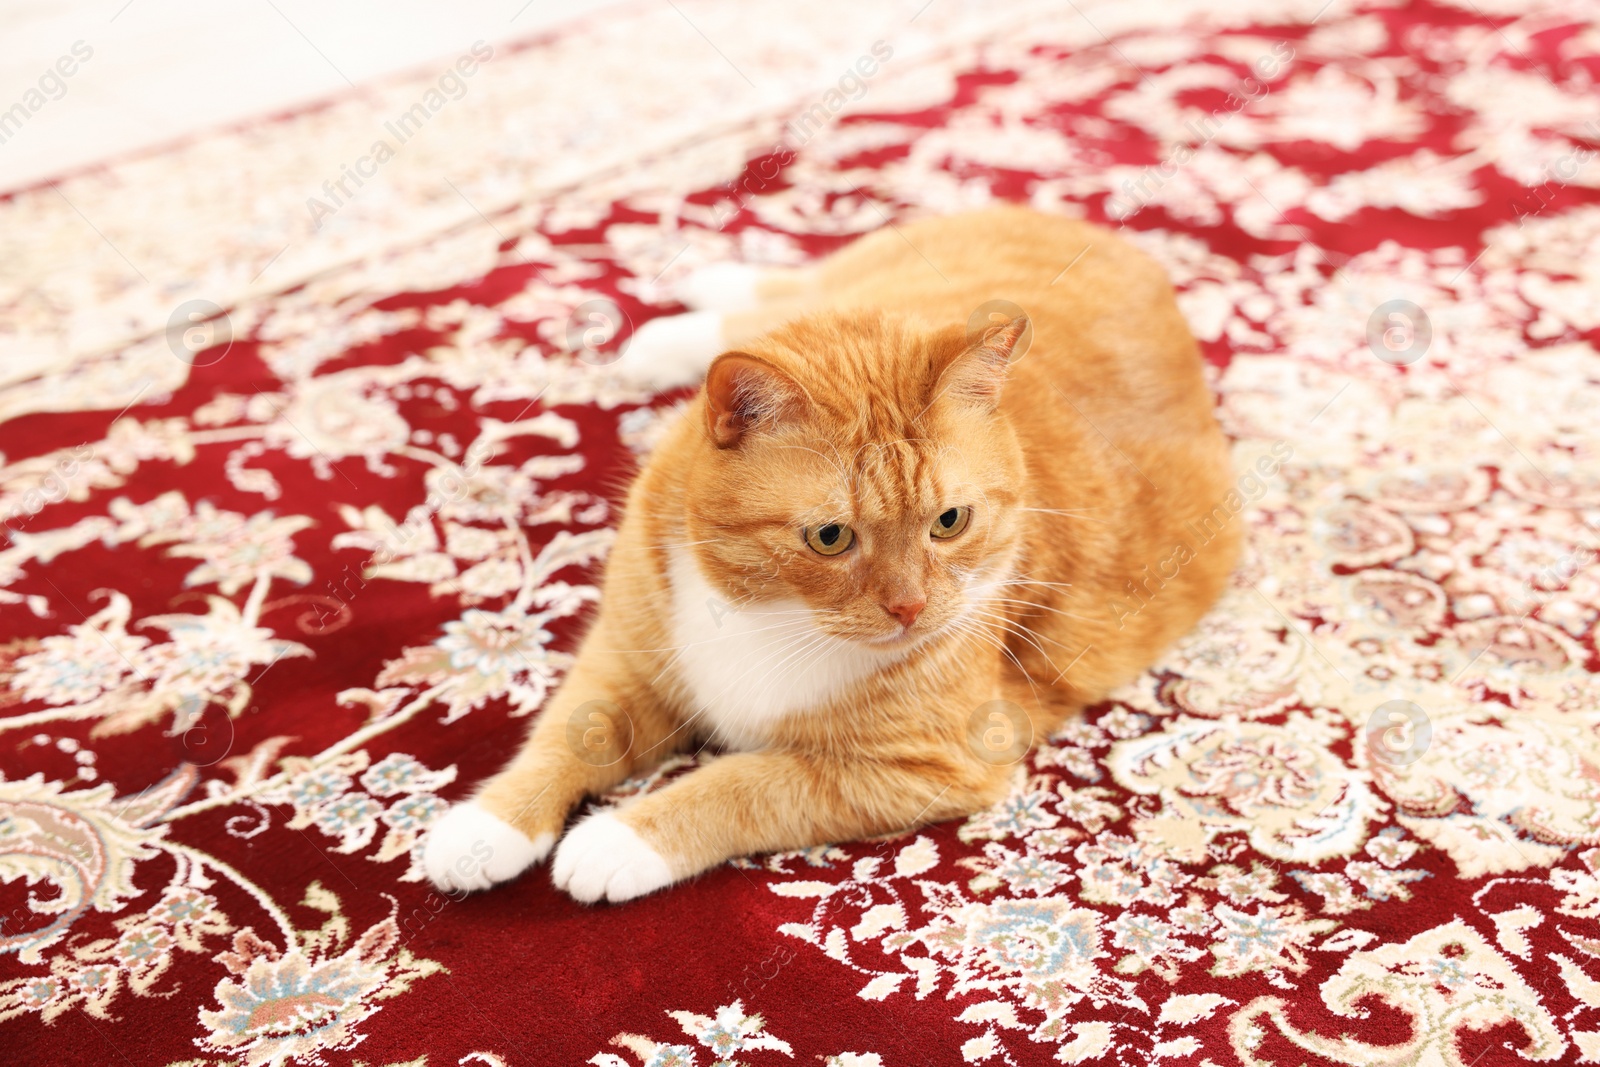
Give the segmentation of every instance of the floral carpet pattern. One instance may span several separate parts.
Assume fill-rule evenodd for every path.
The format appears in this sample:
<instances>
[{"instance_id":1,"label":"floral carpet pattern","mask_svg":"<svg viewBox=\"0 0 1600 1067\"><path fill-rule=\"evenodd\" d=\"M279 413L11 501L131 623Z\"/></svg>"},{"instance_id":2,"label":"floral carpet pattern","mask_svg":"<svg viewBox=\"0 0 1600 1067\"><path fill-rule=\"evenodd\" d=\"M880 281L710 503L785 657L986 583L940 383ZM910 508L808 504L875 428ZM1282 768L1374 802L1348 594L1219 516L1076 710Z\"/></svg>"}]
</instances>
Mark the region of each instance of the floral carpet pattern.
<instances>
[{"instance_id":1,"label":"floral carpet pattern","mask_svg":"<svg viewBox=\"0 0 1600 1067\"><path fill-rule=\"evenodd\" d=\"M1597 9L1580 3L1035 4L1021 17L939 0L849 48L864 58L799 104L765 102L740 121L537 196L474 205L469 217L407 213L409 186L360 210L396 214L388 248L323 256L271 290L200 270L192 241L162 255L230 295L211 310L130 296L102 265L68 285L6 270L0 418L0 1043L13 1063L213 1065L898 1065L902 1064L1493 1065L1600 1062L1600 567L1600 131ZM996 809L888 838L737 861L685 885L620 907L584 908L554 890L543 867L493 893L453 899L428 887L417 860L430 821L502 763L567 667L610 542L618 489L683 397L642 394L606 366L686 270L719 260L802 263L867 231L1003 198L1115 225L1167 266L1205 352L1240 477L1225 506L1250 528L1250 550L1217 610L1140 679L1037 747ZM232 134L241 152L368 126L388 104L357 99ZM62 200L195 181L182 148L59 183ZM579 65L584 30L493 58L520 79ZM487 120L443 130L429 151L513 169ZM66 225L52 196L30 189L0 200L4 228ZM607 40L641 55L664 14L642 5L607 15ZM737 31L737 5L707 1L681 9L711 44ZM637 71L593 106L620 116L655 90ZM92 306L117 307L122 327L82 325ZM261 259L235 227L226 255ZM707 49L701 77L734 78ZM774 37L774 78L796 69ZM832 7L807 12L824 41Z\"/></svg>"}]
</instances>

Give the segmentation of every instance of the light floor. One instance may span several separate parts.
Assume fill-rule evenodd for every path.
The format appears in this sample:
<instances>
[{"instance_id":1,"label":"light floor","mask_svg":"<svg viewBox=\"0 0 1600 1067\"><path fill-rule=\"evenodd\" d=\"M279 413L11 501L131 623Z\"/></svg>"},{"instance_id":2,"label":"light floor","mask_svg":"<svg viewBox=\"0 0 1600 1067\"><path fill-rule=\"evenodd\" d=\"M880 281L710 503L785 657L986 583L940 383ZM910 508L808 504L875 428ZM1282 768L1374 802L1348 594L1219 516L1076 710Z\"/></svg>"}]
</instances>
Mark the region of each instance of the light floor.
<instances>
[{"instance_id":1,"label":"light floor","mask_svg":"<svg viewBox=\"0 0 1600 1067\"><path fill-rule=\"evenodd\" d=\"M480 38L492 45L527 38L619 0L103 0L0 0L0 114L20 104L61 57L90 50L91 57L58 87L47 79L43 105L0 144L0 193L136 150L321 99L375 79L459 54Z\"/></svg>"}]
</instances>

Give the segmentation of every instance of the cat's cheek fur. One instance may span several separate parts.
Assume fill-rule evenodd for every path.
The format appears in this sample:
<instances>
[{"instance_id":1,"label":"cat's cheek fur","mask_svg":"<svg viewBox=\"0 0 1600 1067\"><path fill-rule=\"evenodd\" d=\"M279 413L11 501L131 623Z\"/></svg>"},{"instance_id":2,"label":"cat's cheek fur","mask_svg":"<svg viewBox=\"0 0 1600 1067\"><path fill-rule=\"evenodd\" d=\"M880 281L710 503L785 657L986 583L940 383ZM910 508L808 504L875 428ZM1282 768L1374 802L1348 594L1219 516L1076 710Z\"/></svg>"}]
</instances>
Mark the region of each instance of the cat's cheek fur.
<instances>
[{"instance_id":1,"label":"cat's cheek fur","mask_svg":"<svg viewBox=\"0 0 1600 1067\"><path fill-rule=\"evenodd\" d=\"M604 811L591 815L575 825L560 842L552 866L552 879L555 885L579 901L589 903L605 900L620 902L653 892L676 881L668 861L615 813Z\"/></svg>"},{"instance_id":2,"label":"cat's cheek fur","mask_svg":"<svg viewBox=\"0 0 1600 1067\"><path fill-rule=\"evenodd\" d=\"M555 839L552 833L542 833L531 839L477 803L470 801L455 805L430 827L423 851L423 867L429 879L436 888L446 892L476 891L513 878L548 855Z\"/></svg>"}]
</instances>

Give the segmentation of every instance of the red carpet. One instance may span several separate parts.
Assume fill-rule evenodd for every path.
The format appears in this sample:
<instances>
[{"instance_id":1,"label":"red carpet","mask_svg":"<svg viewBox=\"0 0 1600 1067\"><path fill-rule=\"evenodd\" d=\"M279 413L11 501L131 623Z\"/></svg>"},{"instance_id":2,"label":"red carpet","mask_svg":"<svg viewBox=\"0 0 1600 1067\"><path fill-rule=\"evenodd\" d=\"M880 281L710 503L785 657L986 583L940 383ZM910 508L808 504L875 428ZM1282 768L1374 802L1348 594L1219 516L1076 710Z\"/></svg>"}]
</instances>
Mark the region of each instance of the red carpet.
<instances>
[{"instance_id":1,"label":"red carpet","mask_svg":"<svg viewBox=\"0 0 1600 1067\"><path fill-rule=\"evenodd\" d=\"M121 250L197 285L195 233L224 232L241 268L205 276L222 320L114 292L107 249L74 289L0 292L12 361L0 379L0 818L0 1061L19 1064L498 1065L1345 1064L1495 1065L1600 1061L1600 704L1592 623L1600 612L1600 179L1595 12L1579 5L1299 5L1212 4L1184 28L1164 6L1084 5L1006 15L940 1L885 28L891 57L721 126L679 129L675 148L583 133L667 108L673 88L638 79L551 119L549 154L636 153L628 165L565 184L479 180L424 206L401 180L350 188L349 211L392 222L388 248L329 245L264 274L280 239L252 241L239 191L150 199L155 211L190 212L167 246ZM431 819L504 761L568 663L609 539L617 488L677 399L632 393L603 367L618 342L588 312L609 300L631 325L678 309L661 294L682 271L724 258L795 263L886 224L998 198L1115 223L1170 267L1214 371L1253 545L1224 603L1153 670L1036 751L1000 809L896 838L739 862L638 903L588 909L553 890L544 867L497 891L452 901L420 882L417 845ZM60 224L60 248L96 241L63 206L183 181L202 142L0 200L0 229ZM360 97L232 133L209 173L263 181L273 148L355 129L362 144L391 112ZM652 21L680 15L643 6L491 60L514 81L577 65L600 33L648 70ZM509 142L486 120L416 149L491 160ZM746 7L683 4L708 41L728 41ZM693 62L742 87L709 48ZM795 75L774 39L772 79ZM434 74L389 94L420 100Z\"/></svg>"}]
</instances>

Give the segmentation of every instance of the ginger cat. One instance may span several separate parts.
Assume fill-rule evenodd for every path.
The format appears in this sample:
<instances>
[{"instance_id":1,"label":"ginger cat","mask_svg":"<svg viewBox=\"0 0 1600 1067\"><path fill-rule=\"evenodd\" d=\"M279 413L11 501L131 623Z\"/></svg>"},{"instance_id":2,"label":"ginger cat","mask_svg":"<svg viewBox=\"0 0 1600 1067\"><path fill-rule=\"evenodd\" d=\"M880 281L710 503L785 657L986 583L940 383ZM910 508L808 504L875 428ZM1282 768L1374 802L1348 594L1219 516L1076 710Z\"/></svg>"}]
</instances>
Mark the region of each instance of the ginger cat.
<instances>
[{"instance_id":1,"label":"ginger cat","mask_svg":"<svg viewBox=\"0 0 1600 1067\"><path fill-rule=\"evenodd\" d=\"M1141 670L1211 606L1235 563L1241 522L1229 522L1233 476L1197 350L1160 267L1104 228L1011 207L877 231L806 270L715 267L689 279L684 299L711 309L653 322L635 335L621 368L668 385L705 374L705 386L636 477L605 575L601 606L571 671L509 766L432 827L422 858L441 890L479 889L513 877L554 850L553 881L579 901L629 900L739 856L859 838L968 814L1002 799L1027 745ZM723 753L658 790L563 828L572 808L674 752L711 743ZM973 310L999 297L1027 311L968 330Z\"/></svg>"}]
</instances>

